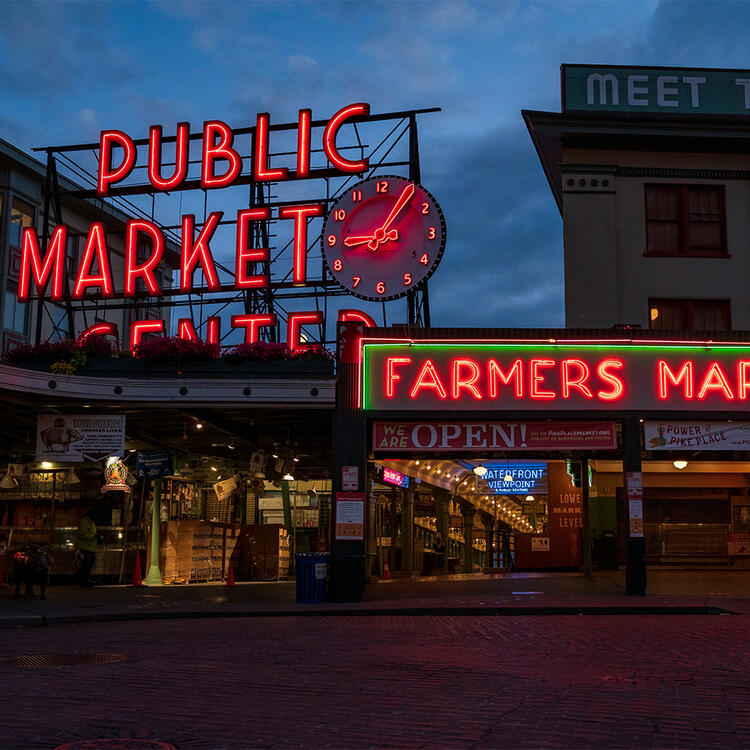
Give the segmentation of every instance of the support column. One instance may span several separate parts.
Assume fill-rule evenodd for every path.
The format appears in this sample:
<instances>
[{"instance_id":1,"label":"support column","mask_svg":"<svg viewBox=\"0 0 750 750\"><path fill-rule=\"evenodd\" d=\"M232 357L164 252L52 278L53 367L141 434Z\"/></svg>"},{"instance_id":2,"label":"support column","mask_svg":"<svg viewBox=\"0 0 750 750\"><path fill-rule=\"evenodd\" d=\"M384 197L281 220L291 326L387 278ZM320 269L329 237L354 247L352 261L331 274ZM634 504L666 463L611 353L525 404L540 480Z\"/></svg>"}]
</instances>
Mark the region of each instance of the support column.
<instances>
[{"instance_id":1,"label":"support column","mask_svg":"<svg viewBox=\"0 0 750 750\"><path fill-rule=\"evenodd\" d=\"M590 493L588 474L589 466L587 457L584 457L581 462L581 488L582 510L582 553L583 571L584 577L591 577L592 568L591 547L590 501L589 503Z\"/></svg>"},{"instance_id":2,"label":"support column","mask_svg":"<svg viewBox=\"0 0 750 750\"><path fill-rule=\"evenodd\" d=\"M488 568L494 568L494 548L495 526L495 518L488 515L484 521L485 527L486 548L485 567Z\"/></svg>"},{"instance_id":3,"label":"support column","mask_svg":"<svg viewBox=\"0 0 750 750\"><path fill-rule=\"evenodd\" d=\"M414 562L414 492L411 490L405 490L402 494L403 503L402 522L403 527L402 542L402 569L409 575L413 574Z\"/></svg>"},{"instance_id":4,"label":"support column","mask_svg":"<svg viewBox=\"0 0 750 750\"><path fill-rule=\"evenodd\" d=\"M446 548L445 554L443 556L443 570L447 569L447 561L449 554L448 548L449 536L448 530L449 528L449 512L450 494L442 489L434 491L436 507L436 524L437 530L442 535Z\"/></svg>"},{"instance_id":5,"label":"support column","mask_svg":"<svg viewBox=\"0 0 750 750\"><path fill-rule=\"evenodd\" d=\"M626 550L626 594L631 595L644 595L646 591L645 539L643 535L642 502L642 473L640 427L638 419L634 418L623 419L623 461L625 501L628 518ZM640 509L640 521L632 515ZM631 503L635 504L631 511Z\"/></svg>"},{"instance_id":6,"label":"support column","mask_svg":"<svg viewBox=\"0 0 750 750\"><path fill-rule=\"evenodd\" d=\"M153 491L151 533L150 558L150 564L148 573L143 583L149 586L158 586L162 585L162 578L159 565L160 529L161 489L162 478L158 477L153 480Z\"/></svg>"},{"instance_id":7,"label":"support column","mask_svg":"<svg viewBox=\"0 0 750 750\"><path fill-rule=\"evenodd\" d=\"M464 572L473 573L473 529L476 510L473 506L465 505L460 509L464 519L464 557L462 567Z\"/></svg>"}]
</instances>

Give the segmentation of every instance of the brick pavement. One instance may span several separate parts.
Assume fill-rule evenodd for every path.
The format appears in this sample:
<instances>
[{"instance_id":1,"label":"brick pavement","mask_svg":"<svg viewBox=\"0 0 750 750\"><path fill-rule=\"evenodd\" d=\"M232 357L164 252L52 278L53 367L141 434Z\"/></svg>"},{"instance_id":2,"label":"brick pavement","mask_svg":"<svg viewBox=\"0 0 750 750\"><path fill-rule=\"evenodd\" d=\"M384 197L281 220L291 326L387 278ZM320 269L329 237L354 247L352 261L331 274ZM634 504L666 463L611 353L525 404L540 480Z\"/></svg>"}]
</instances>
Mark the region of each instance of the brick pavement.
<instances>
[{"instance_id":1,"label":"brick pavement","mask_svg":"<svg viewBox=\"0 0 750 750\"><path fill-rule=\"evenodd\" d=\"M0 645L0 659L29 653L120 652L131 658L123 663L32 670L0 664L0 749L5 750L45 750L69 740L100 737L140 737L171 742L181 750L228 750L238 748L737 748L750 747L750 617L705 615L677 617L370 617L364 618L316 617L161 621L87 624L5 630Z\"/></svg>"}]
</instances>

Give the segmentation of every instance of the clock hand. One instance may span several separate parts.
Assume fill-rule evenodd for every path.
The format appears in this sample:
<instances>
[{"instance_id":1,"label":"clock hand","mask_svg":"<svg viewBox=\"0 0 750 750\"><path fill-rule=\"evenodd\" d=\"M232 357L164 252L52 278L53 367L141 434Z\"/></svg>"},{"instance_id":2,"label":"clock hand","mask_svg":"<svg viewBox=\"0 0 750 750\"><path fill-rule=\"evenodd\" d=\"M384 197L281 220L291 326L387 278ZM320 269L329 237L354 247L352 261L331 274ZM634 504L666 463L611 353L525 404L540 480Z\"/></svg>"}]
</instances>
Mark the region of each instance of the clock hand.
<instances>
[{"instance_id":1,"label":"clock hand","mask_svg":"<svg viewBox=\"0 0 750 750\"><path fill-rule=\"evenodd\" d=\"M373 238L373 236L349 236L344 239L344 244L348 247L354 247L363 244L369 243Z\"/></svg>"},{"instance_id":2,"label":"clock hand","mask_svg":"<svg viewBox=\"0 0 750 750\"><path fill-rule=\"evenodd\" d=\"M408 203L414 194L415 190L415 184L411 183L405 187L382 226L376 230L371 240L368 244L368 248L373 251L377 250L379 245L389 240L394 240L398 239L398 234L397 230L388 231L388 229L398 215Z\"/></svg>"}]
</instances>

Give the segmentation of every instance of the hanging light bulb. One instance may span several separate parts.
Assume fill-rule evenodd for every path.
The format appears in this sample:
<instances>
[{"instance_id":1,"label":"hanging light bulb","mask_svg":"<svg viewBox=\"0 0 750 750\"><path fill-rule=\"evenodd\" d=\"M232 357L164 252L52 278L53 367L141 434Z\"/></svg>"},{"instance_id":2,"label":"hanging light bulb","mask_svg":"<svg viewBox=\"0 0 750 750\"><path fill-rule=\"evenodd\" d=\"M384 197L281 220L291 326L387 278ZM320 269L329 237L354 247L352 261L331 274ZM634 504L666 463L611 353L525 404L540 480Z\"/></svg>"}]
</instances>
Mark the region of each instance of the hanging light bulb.
<instances>
[{"instance_id":1,"label":"hanging light bulb","mask_svg":"<svg viewBox=\"0 0 750 750\"><path fill-rule=\"evenodd\" d=\"M0 488L5 489L12 489L18 486L18 483L14 476L7 472L0 481Z\"/></svg>"},{"instance_id":2,"label":"hanging light bulb","mask_svg":"<svg viewBox=\"0 0 750 750\"><path fill-rule=\"evenodd\" d=\"M72 466L64 476L63 480L64 484L77 484L81 482L74 470Z\"/></svg>"},{"instance_id":3,"label":"hanging light bulb","mask_svg":"<svg viewBox=\"0 0 750 750\"><path fill-rule=\"evenodd\" d=\"M285 481L294 481L294 476L290 475L292 474L287 473L281 478Z\"/></svg>"}]
</instances>

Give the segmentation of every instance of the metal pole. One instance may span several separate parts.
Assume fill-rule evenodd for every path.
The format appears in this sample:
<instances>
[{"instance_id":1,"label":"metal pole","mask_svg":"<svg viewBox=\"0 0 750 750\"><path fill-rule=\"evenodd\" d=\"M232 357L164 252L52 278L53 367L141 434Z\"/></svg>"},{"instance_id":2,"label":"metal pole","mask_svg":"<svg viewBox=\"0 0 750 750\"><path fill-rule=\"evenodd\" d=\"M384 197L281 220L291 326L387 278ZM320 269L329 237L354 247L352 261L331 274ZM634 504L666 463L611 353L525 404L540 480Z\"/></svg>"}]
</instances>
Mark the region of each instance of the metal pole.
<instances>
[{"instance_id":1,"label":"metal pole","mask_svg":"<svg viewBox=\"0 0 750 750\"><path fill-rule=\"evenodd\" d=\"M162 585L162 578L159 563L160 533L161 480L160 477L153 479L153 495L152 512L151 535L151 553L150 564L148 574L143 582L145 585L154 586L158 586Z\"/></svg>"}]
</instances>

